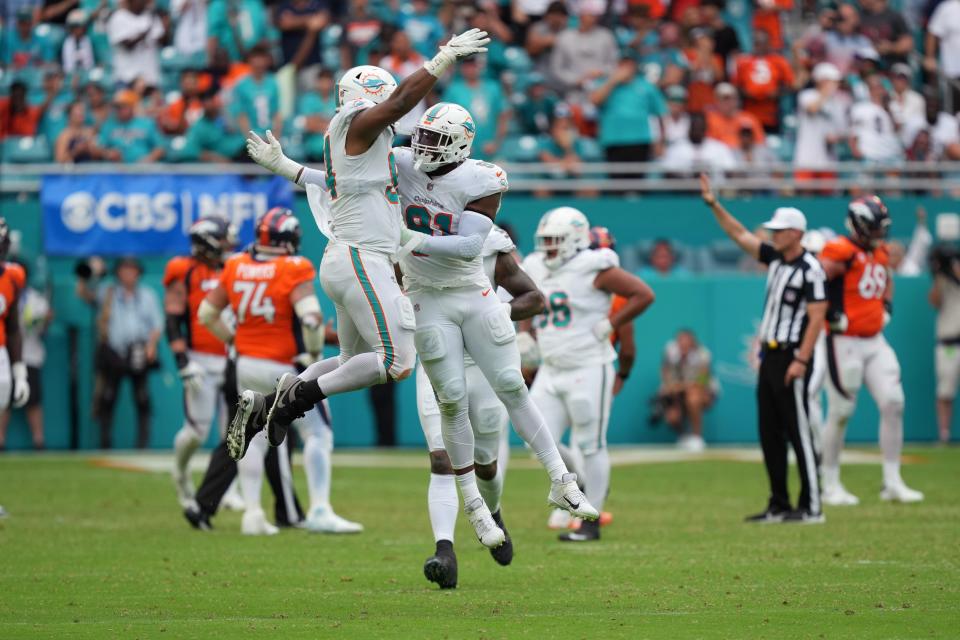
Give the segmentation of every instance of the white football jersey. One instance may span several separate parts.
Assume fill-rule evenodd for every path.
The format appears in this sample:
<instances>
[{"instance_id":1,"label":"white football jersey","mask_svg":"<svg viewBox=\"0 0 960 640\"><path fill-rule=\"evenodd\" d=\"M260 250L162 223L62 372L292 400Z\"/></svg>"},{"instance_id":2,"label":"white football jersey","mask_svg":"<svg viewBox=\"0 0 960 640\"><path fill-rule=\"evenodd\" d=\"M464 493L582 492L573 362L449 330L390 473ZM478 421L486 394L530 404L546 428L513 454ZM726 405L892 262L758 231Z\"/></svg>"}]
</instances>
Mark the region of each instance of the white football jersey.
<instances>
[{"instance_id":1,"label":"white football jersey","mask_svg":"<svg viewBox=\"0 0 960 640\"><path fill-rule=\"evenodd\" d=\"M445 175L434 177L414 168L415 160L411 149L398 147L393 150L399 177L399 189L404 221L409 229L435 235L457 234L461 214L469 203L496 193L505 192L508 188L506 172L498 166L486 162L469 159ZM472 260L411 253L400 261L405 286L409 288L423 287L446 288L473 285L485 287L490 286L490 280L484 272L482 255Z\"/></svg>"},{"instance_id":2,"label":"white football jersey","mask_svg":"<svg viewBox=\"0 0 960 640\"><path fill-rule=\"evenodd\" d=\"M394 133L392 128L385 129L365 153L355 156L347 155L345 148L348 129L353 117L363 110L374 106L373 101L358 99L349 102L341 107L331 121L324 138L324 157L327 193L323 194L320 188L308 188L308 199L321 230L336 242L360 249L378 251L393 256L398 250L402 222L397 191L397 174L392 151Z\"/></svg>"},{"instance_id":3,"label":"white football jersey","mask_svg":"<svg viewBox=\"0 0 960 640\"><path fill-rule=\"evenodd\" d=\"M609 316L612 294L594 287L594 280L600 272L620 265L617 255L609 249L588 250L580 252L556 269L551 270L543 262L544 254L536 252L526 257L522 266L542 291L547 301L545 312L533 320L542 359L547 365L567 369L609 363L616 359L616 353L609 339L601 341L593 334L593 327Z\"/></svg>"}]
</instances>

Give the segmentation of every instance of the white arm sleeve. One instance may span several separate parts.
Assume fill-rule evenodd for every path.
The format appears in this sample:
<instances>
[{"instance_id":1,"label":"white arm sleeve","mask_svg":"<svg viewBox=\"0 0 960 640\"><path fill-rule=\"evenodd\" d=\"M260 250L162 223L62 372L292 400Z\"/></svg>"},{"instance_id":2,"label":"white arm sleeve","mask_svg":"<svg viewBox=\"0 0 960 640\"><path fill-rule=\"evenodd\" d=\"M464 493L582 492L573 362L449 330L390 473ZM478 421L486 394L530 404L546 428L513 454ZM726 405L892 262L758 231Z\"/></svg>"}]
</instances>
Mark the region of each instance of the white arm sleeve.
<instances>
[{"instance_id":1,"label":"white arm sleeve","mask_svg":"<svg viewBox=\"0 0 960 640\"><path fill-rule=\"evenodd\" d=\"M296 183L301 186L305 186L308 184L313 184L319 187L325 191L327 190L326 179L326 175L325 171L311 168L304 166Z\"/></svg>"},{"instance_id":2,"label":"white arm sleeve","mask_svg":"<svg viewBox=\"0 0 960 640\"><path fill-rule=\"evenodd\" d=\"M294 303L294 309L301 322L301 329L304 346L310 354L317 354L323 351L325 340L325 328L322 321L322 313L318 299L315 295L308 295Z\"/></svg>"},{"instance_id":3,"label":"white arm sleeve","mask_svg":"<svg viewBox=\"0 0 960 640\"><path fill-rule=\"evenodd\" d=\"M222 309L218 309L205 298L201 303L198 309L197 316L201 323L207 327L218 339L227 344L232 343L234 336L233 332L228 328L221 318Z\"/></svg>"},{"instance_id":4,"label":"white arm sleeve","mask_svg":"<svg viewBox=\"0 0 960 640\"><path fill-rule=\"evenodd\" d=\"M441 256L459 258L470 260L480 255L486 238L493 227L493 221L485 215L471 211L464 211L460 218L458 234L443 236L426 236L417 249L430 254Z\"/></svg>"}]
</instances>

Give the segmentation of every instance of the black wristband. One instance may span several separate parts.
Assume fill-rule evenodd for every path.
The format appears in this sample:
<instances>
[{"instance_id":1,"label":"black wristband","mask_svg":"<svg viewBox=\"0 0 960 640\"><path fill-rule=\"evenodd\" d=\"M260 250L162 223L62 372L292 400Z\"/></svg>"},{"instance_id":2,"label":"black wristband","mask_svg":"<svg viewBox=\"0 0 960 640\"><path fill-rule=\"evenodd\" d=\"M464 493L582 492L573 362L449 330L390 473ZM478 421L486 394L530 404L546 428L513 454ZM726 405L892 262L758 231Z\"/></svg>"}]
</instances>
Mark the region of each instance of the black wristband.
<instances>
[{"instance_id":1,"label":"black wristband","mask_svg":"<svg viewBox=\"0 0 960 640\"><path fill-rule=\"evenodd\" d=\"M625 381L629 378L630 372L616 372L616 377L621 379Z\"/></svg>"},{"instance_id":2,"label":"black wristband","mask_svg":"<svg viewBox=\"0 0 960 640\"><path fill-rule=\"evenodd\" d=\"M188 355L184 352L175 352L174 354L176 365L178 369L182 369L188 365L189 361Z\"/></svg>"},{"instance_id":3,"label":"black wristband","mask_svg":"<svg viewBox=\"0 0 960 640\"><path fill-rule=\"evenodd\" d=\"M883 302L883 306L885 311L891 316L892 316L893 310L893 305L892 300L886 299Z\"/></svg>"},{"instance_id":4,"label":"black wristband","mask_svg":"<svg viewBox=\"0 0 960 640\"><path fill-rule=\"evenodd\" d=\"M798 362L806 367L810 366L809 365L809 361L808 360L804 360L798 357L795 357L793 361Z\"/></svg>"}]
</instances>

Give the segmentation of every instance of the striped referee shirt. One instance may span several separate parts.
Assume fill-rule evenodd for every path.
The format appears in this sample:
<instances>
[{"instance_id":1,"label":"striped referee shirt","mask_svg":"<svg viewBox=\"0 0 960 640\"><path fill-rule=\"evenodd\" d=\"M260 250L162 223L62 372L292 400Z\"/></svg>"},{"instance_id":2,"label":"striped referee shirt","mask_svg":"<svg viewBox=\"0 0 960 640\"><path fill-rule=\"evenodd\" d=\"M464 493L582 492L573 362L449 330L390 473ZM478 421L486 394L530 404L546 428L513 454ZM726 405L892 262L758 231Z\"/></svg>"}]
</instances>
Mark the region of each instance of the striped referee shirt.
<instances>
[{"instance_id":1,"label":"striped referee shirt","mask_svg":"<svg viewBox=\"0 0 960 640\"><path fill-rule=\"evenodd\" d=\"M769 242L760 245L759 261L768 265L768 273L764 311L759 335L762 342L797 346L801 341L808 321L807 303L826 301L826 274L816 257L807 250L791 262L786 262L783 256Z\"/></svg>"}]
</instances>

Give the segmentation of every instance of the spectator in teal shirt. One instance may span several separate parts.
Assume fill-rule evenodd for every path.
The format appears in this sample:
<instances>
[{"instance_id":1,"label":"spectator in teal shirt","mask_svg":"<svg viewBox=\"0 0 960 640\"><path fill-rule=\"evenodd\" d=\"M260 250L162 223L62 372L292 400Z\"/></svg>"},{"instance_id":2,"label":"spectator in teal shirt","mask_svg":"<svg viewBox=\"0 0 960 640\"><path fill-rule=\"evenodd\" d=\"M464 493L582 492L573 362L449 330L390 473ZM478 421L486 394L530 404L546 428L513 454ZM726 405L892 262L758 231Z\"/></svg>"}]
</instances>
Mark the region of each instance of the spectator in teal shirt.
<instances>
[{"instance_id":1,"label":"spectator in teal shirt","mask_svg":"<svg viewBox=\"0 0 960 640\"><path fill-rule=\"evenodd\" d=\"M644 162L652 160L655 156L653 145L655 139L663 140L662 117L668 113L666 102L660 90L639 73L636 61L624 58L619 64L610 77L602 81L590 94L590 101L599 108L599 142L604 148L607 162ZM661 135L654 137L651 125L651 116L660 130Z\"/></svg>"},{"instance_id":2,"label":"spectator in teal shirt","mask_svg":"<svg viewBox=\"0 0 960 640\"><path fill-rule=\"evenodd\" d=\"M209 90L202 98L204 113L198 120L191 125L187 133L186 140L187 147L191 152L196 154L196 159L206 162L229 162L241 158L245 143L244 136L236 131L231 131L226 120L223 116L221 100L215 90Z\"/></svg>"},{"instance_id":3,"label":"spectator in teal shirt","mask_svg":"<svg viewBox=\"0 0 960 640\"><path fill-rule=\"evenodd\" d=\"M14 24L4 28L0 36L0 63L12 71L38 67L44 63L55 59L55 53L47 41L36 36L33 28L32 17L32 11L28 6L19 10Z\"/></svg>"},{"instance_id":4,"label":"spectator in teal shirt","mask_svg":"<svg viewBox=\"0 0 960 640\"><path fill-rule=\"evenodd\" d=\"M236 120L238 130L245 134L252 129L260 133L270 128L278 138L282 132L282 116L279 109L279 90L275 75L269 71L272 63L272 57L265 45L257 45L251 49L247 57L247 61L251 69L251 73L236 83L233 91L231 111Z\"/></svg>"},{"instance_id":5,"label":"spectator in teal shirt","mask_svg":"<svg viewBox=\"0 0 960 640\"><path fill-rule=\"evenodd\" d=\"M303 118L304 145L308 160L321 161L323 157L323 146L324 134L337 109L337 92L332 74L330 70L325 69L316 74L313 90L305 93L300 97L297 107L297 118Z\"/></svg>"},{"instance_id":6,"label":"spectator in teal shirt","mask_svg":"<svg viewBox=\"0 0 960 640\"><path fill-rule=\"evenodd\" d=\"M421 55L428 59L435 55L437 46L445 34L445 29L432 10L428 0L413 0L409 5L405 6L399 21L400 28L407 33L415 50Z\"/></svg>"},{"instance_id":7,"label":"spectator in teal shirt","mask_svg":"<svg viewBox=\"0 0 960 640\"><path fill-rule=\"evenodd\" d=\"M133 90L120 90L114 98L115 115L105 122L100 132L100 145L104 150L104 160L129 163L142 162L156 162L162 159L165 151L162 138L153 120L134 114L139 98Z\"/></svg>"},{"instance_id":8,"label":"spectator in teal shirt","mask_svg":"<svg viewBox=\"0 0 960 640\"><path fill-rule=\"evenodd\" d=\"M207 10L208 38L214 42L211 51L221 45L227 52L231 61L243 60L250 49L268 39L269 35L270 21L262 0L211 0Z\"/></svg>"},{"instance_id":9,"label":"spectator in teal shirt","mask_svg":"<svg viewBox=\"0 0 960 640\"><path fill-rule=\"evenodd\" d=\"M506 136L512 113L499 82L493 79L481 77L481 70L476 58L472 57L460 61L460 75L450 83L443 95L442 101L457 103L467 109L473 117L477 130L473 145L473 156L483 159L489 159L496 154Z\"/></svg>"}]
</instances>

